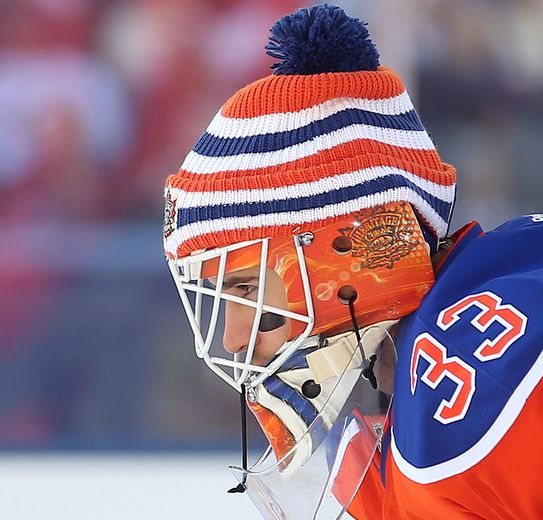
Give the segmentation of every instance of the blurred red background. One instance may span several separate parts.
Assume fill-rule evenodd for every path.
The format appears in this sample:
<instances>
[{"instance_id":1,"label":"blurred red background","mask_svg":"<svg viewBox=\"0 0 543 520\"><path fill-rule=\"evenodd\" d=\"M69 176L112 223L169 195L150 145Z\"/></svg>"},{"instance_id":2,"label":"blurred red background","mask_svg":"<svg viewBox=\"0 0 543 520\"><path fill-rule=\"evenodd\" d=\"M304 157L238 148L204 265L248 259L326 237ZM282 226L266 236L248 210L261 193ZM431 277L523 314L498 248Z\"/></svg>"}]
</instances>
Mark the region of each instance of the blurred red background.
<instances>
[{"instance_id":1,"label":"blurred red background","mask_svg":"<svg viewBox=\"0 0 543 520\"><path fill-rule=\"evenodd\" d=\"M118 449L231 447L238 445L237 397L194 358L187 326L161 253L162 187L166 175L174 172L222 103L239 87L268 73L270 62L263 49L270 27L278 17L308 3L291 0L262 1L246 0L21 0L0 5L0 448ZM458 166L459 192L454 226L476 217L487 229L516 214L543 210L542 146L543 115L542 4L535 0L460 0L410 0L395 17L388 2L338 2L350 13L368 21L384 63L398 68L406 79L414 100L444 159Z\"/></svg>"}]
</instances>

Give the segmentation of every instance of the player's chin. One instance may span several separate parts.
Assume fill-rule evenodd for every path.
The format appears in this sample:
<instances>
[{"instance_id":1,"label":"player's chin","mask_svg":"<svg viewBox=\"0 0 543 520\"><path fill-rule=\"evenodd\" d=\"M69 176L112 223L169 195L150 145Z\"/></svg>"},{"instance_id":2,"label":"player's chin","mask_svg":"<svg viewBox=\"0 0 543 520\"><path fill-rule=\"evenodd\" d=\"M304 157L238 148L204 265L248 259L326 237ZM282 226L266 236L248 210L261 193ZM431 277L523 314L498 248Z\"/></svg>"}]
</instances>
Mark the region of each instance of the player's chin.
<instances>
[{"instance_id":1,"label":"player's chin","mask_svg":"<svg viewBox=\"0 0 543 520\"><path fill-rule=\"evenodd\" d=\"M268 349L259 349L254 353L252 361L252 365L263 366L267 366L272 360L275 356L279 348L276 347Z\"/></svg>"},{"instance_id":2,"label":"player's chin","mask_svg":"<svg viewBox=\"0 0 543 520\"><path fill-rule=\"evenodd\" d=\"M281 327L281 328L270 332L260 333L258 342L252 357L251 364L259 366L267 366L275 356L288 339L288 327Z\"/></svg>"},{"instance_id":3,"label":"player's chin","mask_svg":"<svg viewBox=\"0 0 543 520\"><path fill-rule=\"evenodd\" d=\"M252 364L257 366L261 366L263 367L269 364L269 363L273 357L273 355L262 355L254 353L256 354L253 357L251 365Z\"/></svg>"}]
</instances>

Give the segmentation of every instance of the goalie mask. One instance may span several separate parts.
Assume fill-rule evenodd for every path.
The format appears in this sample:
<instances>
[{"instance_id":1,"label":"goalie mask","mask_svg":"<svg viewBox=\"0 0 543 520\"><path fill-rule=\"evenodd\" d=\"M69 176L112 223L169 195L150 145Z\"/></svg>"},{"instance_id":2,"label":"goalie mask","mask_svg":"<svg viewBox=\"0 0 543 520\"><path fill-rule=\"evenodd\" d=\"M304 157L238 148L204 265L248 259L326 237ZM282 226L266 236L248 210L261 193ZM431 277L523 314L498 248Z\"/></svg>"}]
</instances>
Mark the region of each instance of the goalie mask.
<instances>
[{"instance_id":1,"label":"goalie mask","mask_svg":"<svg viewBox=\"0 0 543 520\"><path fill-rule=\"evenodd\" d=\"M411 206L406 203L391 203L355 213L324 227L287 236L243 242L207 251L197 252L179 260L170 260L169 264L195 337L196 354L218 375L239 391L242 384L254 388L276 372L311 337L329 338L354 328L353 323L366 327L375 323L395 321L418 307L421 299L433 283L433 272L426 244ZM223 330L222 321L224 325L223 341L215 341L217 332Z\"/></svg>"},{"instance_id":2,"label":"goalie mask","mask_svg":"<svg viewBox=\"0 0 543 520\"><path fill-rule=\"evenodd\" d=\"M273 26L268 53L281 61L273 65L274 74L245 87L224 104L176 174L167 179L165 193L164 245L167 259L192 329L196 353L219 377L243 394L269 440L270 449L253 468L236 468L236 473L265 518L339 518L346 510L354 515L363 502L357 492L379 444L392 396L394 356L391 326L416 308L434 281L429 251L447 232L455 191L455 169L442 162L396 73L379 65L378 55L363 22L349 18L339 8L325 5L295 12Z\"/></svg>"}]
</instances>

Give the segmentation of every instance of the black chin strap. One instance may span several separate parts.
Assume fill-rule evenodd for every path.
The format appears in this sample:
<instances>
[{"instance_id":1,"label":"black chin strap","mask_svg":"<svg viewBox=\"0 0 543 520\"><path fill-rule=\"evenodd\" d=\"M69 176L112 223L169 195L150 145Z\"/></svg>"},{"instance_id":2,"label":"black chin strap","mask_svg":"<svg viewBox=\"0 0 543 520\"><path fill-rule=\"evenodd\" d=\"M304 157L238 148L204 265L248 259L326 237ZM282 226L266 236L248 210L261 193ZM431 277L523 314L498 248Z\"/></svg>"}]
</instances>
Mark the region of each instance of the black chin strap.
<instances>
[{"instance_id":1,"label":"black chin strap","mask_svg":"<svg viewBox=\"0 0 543 520\"><path fill-rule=\"evenodd\" d=\"M246 401L246 389L244 383L241 386L240 398L241 426L241 437L242 459L242 469L247 470L248 463L247 430ZM228 490L228 493L243 493L247 490L246 485L247 476L244 472L242 482L235 487Z\"/></svg>"},{"instance_id":2,"label":"black chin strap","mask_svg":"<svg viewBox=\"0 0 543 520\"><path fill-rule=\"evenodd\" d=\"M361 338L357 321L354 308L354 301L356 298L356 294L348 300L348 304L350 312L353 328L356 335L357 341L360 347L363 359L363 365L362 374L364 378L368 380L373 388L377 390L377 382L376 377L373 370L377 357L375 354L371 355L369 359L365 358L365 353L362 345L361 344Z\"/></svg>"}]
</instances>

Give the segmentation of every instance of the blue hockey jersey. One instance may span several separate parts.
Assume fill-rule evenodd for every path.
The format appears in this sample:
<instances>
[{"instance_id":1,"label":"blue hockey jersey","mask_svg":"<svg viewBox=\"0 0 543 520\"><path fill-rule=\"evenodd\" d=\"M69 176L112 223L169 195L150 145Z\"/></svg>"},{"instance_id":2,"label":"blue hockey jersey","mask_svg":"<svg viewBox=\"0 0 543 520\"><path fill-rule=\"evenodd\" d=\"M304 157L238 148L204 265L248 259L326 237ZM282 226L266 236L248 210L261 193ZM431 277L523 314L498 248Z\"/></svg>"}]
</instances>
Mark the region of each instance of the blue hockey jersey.
<instances>
[{"instance_id":1,"label":"blue hockey jersey","mask_svg":"<svg viewBox=\"0 0 543 520\"><path fill-rule=\"evenodd\" d=\"M541 440L543 431L543 215L529 215L511 221L486 234L477 223L472 223L455 234L455 243L436 270L436 282L417 311L403 321L396 341L398 352L392 420L381 458L381 471L368 474L360 492L372 489L375 503L364 493L365 511L356 518L419 519L538 519L543 518L543 447ZM376 481L379 477L385 486L380 491Z\"/></svg>"}]
</instances>

